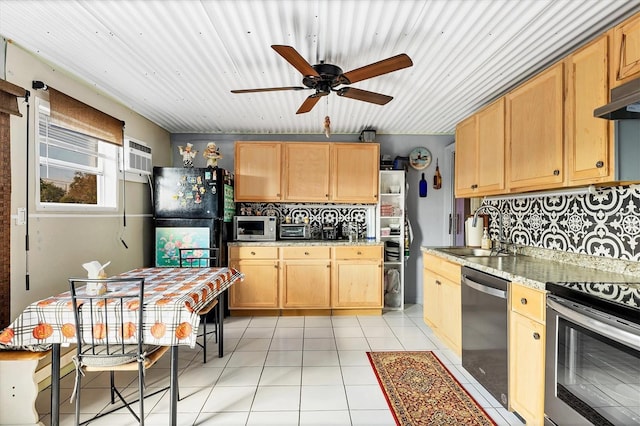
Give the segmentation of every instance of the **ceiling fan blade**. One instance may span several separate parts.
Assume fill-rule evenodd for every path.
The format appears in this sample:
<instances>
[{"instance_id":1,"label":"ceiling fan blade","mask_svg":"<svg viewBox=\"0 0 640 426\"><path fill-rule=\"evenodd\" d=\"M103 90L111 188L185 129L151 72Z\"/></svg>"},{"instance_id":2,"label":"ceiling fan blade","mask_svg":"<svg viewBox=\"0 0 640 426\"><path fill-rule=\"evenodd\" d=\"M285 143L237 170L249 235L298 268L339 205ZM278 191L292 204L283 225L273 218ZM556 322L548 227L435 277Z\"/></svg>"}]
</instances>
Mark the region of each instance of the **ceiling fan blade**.
<instances>
[{"instance_id":1,"label":"ceiling fan blade","mask_svg":"<svg viewBox=\"0 0 640 426\"><path fill-rule=\"evenodd\" d=\"M271 47L293 66L304 76L315 76L319 77L319 74L293 47L284 45L272 45Z\"/></svg>"},{"instance_id":2,"label":"ceiling fan blade","mask_svg":"<svg viewBox=\"0 0 640 426\"><path fill-rule=\"evenodd\" d=\"M338 90L335 92L340 96L341 96L358 100L372 103L380 105L384 105L393 99L393 97L377 93L355 88L351 87L346 87Z\"/></svg>"},{"instance_id":3,"label":"ceiling fan blade","mask_svg":"<svg viewBox=\"0 0 640 426\"><path fill-rule=\"evenodd\" d=\"M231 93L244 93L265 92L275 91L298 90L307 90L310 88L304 87L295 86L291 86L289 87L283 87L265 88L251 89L247 89L231 90Z\"/></svg>"},{"instance_id":4,"label":"ceiling fan blade","mask_svg":"<svg viewBox=\"0 0 640 426\"><path fill-rule=\"evenodd\" d=\"M314 94L307 97L303 103L296 112L296 114L300 114L310 112L317 103L321 97L328 95L328 92L318 92Z\"/></svg>"},{"instance_id":5,"label":"ceiling fan blade","mask_svg":"<svg viewBox=\"0 0 640 426\"><path fill-rule=\"evenodd\" d=\"M412 66L413 63L409 56L403 53L387 59L379 61L351 71L349 71L340 76L339 80L341 84L350 84L367 79L395 71Z\"/></svg>"}]
</instances>

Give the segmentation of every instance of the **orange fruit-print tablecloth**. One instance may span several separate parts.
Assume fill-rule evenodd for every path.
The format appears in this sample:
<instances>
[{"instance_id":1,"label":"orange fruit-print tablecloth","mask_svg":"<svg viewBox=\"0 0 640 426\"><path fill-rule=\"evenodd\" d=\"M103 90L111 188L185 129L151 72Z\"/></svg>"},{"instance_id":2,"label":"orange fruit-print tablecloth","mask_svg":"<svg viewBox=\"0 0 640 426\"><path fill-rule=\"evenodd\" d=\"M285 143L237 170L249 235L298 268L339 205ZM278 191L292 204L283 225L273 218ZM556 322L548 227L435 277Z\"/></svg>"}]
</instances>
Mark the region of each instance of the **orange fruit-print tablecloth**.
<instances>
[{"instance_id":1,"label":"orange fruit-print tablecloth","mask_svg":"<svg viewBox=\"0 0 640 426\"><path fill-rule=\"evenodd\" d=\"M143 318L144 328L144 343L164 346L181 345L195 346L200 317L196 313L216 298L229 287L244 278L244 274L233 268L139 268L118 275L114 278L144 278ZM71 295L69 291L30 304L18 318L0 333L0 348L39 348L45 349L52 343L75 343L77 338L71 300ZM115 293L138 293L138 286L130 283L124 284L110 284L108 291ZM127 310L131 315L131 325L135 324L135 316L139 314L139 306L126 306ZM134 336L126 326L125 329L114 331L125 337Z\"/></svg>"}]
</instances>

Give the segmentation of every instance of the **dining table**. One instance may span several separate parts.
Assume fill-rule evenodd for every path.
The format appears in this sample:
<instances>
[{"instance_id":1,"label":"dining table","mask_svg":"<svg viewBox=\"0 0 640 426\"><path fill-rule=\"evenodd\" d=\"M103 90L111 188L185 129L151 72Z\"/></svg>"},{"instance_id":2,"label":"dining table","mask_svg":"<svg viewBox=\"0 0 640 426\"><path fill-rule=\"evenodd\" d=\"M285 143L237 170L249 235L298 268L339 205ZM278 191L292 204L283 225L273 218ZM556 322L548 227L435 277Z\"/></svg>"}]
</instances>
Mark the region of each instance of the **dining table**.
<instances>
[{"instance_id":1,"label":"dining table","mask_svg":"<svg viewBox=\"0 0 640 426\"><path fill-rule=\"evenodd\" d=\"M133 269L110 278L144 278L143 317L144 343L171 347L170 356L170 422L172 426L177 425L178 377L178 347L183 346L195 347L200 321L199 310L218 299L218 356L223 358L224 291L234 284L244 279L244 275L237 269L226 267L183 268L148 267ZM51 426L59 426L60 388L60 360L61 348L76 343L76 333L69 333L70 325L75 323L70 290L30 304L19 317L0 333L0 349L51 350ZM110 283L107 292L118 292L131 283L117 283Z\"/></svg>"}]
</instances>

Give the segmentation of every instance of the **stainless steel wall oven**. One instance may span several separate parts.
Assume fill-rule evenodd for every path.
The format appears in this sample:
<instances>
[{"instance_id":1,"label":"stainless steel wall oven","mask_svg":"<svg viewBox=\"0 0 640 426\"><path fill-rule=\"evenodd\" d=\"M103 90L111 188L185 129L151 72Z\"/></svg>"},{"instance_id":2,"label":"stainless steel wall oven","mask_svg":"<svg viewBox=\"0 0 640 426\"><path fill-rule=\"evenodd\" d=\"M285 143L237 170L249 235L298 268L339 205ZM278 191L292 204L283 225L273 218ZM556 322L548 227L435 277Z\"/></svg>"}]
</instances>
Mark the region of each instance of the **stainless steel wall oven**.
<instances>
[{"instance_id":1,"label":"stainless steel wall oven","mask_svg":"<svg viewBox=\"0 0 640 426\"><path fill-rule=\"evenodd\" d=\"M640 425L640 284L628 283L575 283L547 283L547 334L545 388L545 425Z\"/></svg>"}]
</instances>

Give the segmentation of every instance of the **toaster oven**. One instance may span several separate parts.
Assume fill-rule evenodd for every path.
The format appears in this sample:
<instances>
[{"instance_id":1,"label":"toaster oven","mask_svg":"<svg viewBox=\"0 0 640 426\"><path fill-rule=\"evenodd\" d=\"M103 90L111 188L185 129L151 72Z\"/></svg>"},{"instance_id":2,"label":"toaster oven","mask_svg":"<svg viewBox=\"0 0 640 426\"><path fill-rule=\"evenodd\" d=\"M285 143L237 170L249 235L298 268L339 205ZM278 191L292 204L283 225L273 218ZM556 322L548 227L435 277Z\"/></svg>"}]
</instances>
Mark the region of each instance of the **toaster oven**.
<instances>
[{"instance_id":1,"label":"toaster oven","mask_svg":"<svg viewBox=\"0 0 640 426\"><path fill-rule=\"evenodd\" d=\"M298 239L302 240L311 238L311 234L310 225L303 223L299 224L295 223L283 223L279 225L279 239Z\"/></svg>"}]
</instances>

